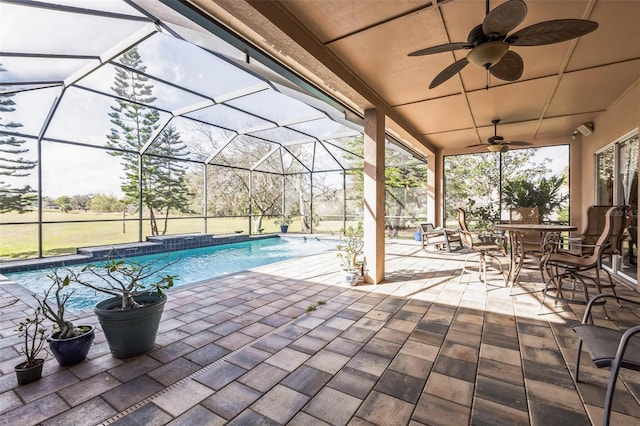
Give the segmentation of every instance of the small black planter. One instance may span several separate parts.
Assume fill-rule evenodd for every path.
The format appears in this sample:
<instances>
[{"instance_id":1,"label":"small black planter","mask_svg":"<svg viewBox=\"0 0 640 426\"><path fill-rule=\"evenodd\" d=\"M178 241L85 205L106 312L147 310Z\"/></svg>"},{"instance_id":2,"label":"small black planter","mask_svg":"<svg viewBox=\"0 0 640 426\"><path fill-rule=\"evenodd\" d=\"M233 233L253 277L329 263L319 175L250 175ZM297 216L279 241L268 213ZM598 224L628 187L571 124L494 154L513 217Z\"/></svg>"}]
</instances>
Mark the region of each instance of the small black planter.
<instances>
[{"instance_id":1,"label":"small black planter","mask_svg":"<svg viewBox=\"0 0 640 426\"><path fill-rule=\"evenodd\" d=\"M76 364L83 361L86 357L94 339L95 331L93 326L86 325L77 328L88 329L84 334L67 339L58 339L59 332L53 334L47 338L51 351L58 362L62 366L67 366Z\"/></svg>"},{"instance_id":2,"label":"small black planter","mask_svg":"<svg viewBox=\"0 0 640 426\"><path fill-rule=\"evenodd\" d=\"M31 383L40 379L41 377L44 363L44 359L35 359L35 364L29 367L25 367L25 362L17 365L14 369L16 374L18 385L23 385Z\"/></svg>"},{"instance_id":3,"label":"small black planter","mask_svg":"<svg viewBox=\"0 0 640 426\"><path fill-rule=\"evenodd\" d=\"M156 337L164 306L167 299L166 295L159 296L155 294L144 294L135 297L136 302L143 304L143 307L129 310L119 310L121 303L121 297L114 297L98 303L94 310L99 320L111 352L115 358L127 358L147 352L154 347Z\"/></svg>"}]
</instances>

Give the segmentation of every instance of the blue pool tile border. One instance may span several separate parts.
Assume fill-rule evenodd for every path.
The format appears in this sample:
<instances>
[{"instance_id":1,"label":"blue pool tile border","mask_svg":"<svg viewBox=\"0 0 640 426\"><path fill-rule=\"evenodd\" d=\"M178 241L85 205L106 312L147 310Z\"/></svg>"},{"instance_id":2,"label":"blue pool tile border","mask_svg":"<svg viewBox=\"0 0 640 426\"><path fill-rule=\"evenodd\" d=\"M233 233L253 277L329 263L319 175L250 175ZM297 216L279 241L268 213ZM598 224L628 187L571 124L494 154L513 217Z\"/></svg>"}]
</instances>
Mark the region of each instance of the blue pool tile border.
<instances>
[{"instance_id":1,"label":"blue pool tile border","mask_svg":"<svg viewBox=\"0 0 640 426\"><path fill-rule=\"evenodd\" d=\"M75 265L98 260L103 260L131 256L139 256L220 245L270 238L280 238L276 234L266 235L252 235L232 234L224 235L202 234L182 234L167 236L149 236L145 242L117 244L91 247L79 248L76 254L7 262L0 264L0 274L6 273L21 272L46 268Z\"/></svg>"}]
</instances>

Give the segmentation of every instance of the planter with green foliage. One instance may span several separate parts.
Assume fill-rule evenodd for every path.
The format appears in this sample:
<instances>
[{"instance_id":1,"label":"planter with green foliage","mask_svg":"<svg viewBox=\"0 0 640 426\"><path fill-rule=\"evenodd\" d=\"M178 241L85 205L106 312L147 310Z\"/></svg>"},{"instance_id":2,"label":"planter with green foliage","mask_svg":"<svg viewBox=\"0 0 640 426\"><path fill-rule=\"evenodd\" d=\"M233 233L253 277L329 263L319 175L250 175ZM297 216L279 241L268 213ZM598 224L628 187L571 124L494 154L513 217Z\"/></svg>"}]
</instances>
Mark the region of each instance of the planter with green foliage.
<instances>
[{"instance_id":1,"label":"planter with green foliage","mask_svg":"<svg viewBox=\"0 0 640 426\"><path fill-rule=\"evenodd\" d=\"M114 296L97 304L94 310L100 322L112 355L117 358L128 358L146 352L154 347L157 332L167 298L163 291L173 286L175 277L171 275L160 275L171 263L159 266L163 257L146 263L120 259L108 260L99 265L91 264L84 267L80 274L70 273L71 280L92 289Z\"/></svg>"},{"instance_id":2,"label":"planter with green foliage","mask_svg":"<svg viewBox=\"0 0 640 426\"><path fill-rule=\"evenodd\" d=\"M44 345L46 329L43 324L45 318L40 307L35 309L33 316L25 318L19 325L17 330L22 343L21 353L25 356L25 360L14 367L18 384L21 385L31 383L41 378L43 366L45 361L45 358L37 358Z\"/></svg>"},{"instance_id":3,"label":"planter with green foliage","mask_svg":"<svg viewBox=\"0 0 640 426\"><path fill-rule=\"evenodd\" d=\"M288 231L288 227L291 223L293 218L289 215L283 215L276 219L275 224L280 226L280 229L282 233L287 233Z\"/></svg>"},{"instance_id":4,"label":"planter with green foliage","mask_svg":"<svg viewBox=\"0 0 640 426\"><path fill-rule=\"evenodd\" d=\"M350 226L344 231L340 241L336 247L338 252L337 256L341 261L344 282L349 285L355 285L359 276L363 273L362 268L364 260L361 258L364 248L364 231L362 222L359 222L357 227Z\"/></svg>"},{"instance_id":5,"label":"planter with green foliage","mask_svg":"<svg viewBox=\"0 0 640 426\"><path fill-rule=\"evenodd\" d=\"M73 365L83 361L87 355L95 336L94 327L90 325L75 326L71 321L65 319L66 303L73 294L75 290L68 290L71 281L69 275L61 276L55 268L48 276L52 281L51 285L44 293L44 298L34 295L45 317L55 323L55 331L47 338L51 352L61 366ZM55 306L49 296L54 289Z\"/></svg>"}]
</instances>

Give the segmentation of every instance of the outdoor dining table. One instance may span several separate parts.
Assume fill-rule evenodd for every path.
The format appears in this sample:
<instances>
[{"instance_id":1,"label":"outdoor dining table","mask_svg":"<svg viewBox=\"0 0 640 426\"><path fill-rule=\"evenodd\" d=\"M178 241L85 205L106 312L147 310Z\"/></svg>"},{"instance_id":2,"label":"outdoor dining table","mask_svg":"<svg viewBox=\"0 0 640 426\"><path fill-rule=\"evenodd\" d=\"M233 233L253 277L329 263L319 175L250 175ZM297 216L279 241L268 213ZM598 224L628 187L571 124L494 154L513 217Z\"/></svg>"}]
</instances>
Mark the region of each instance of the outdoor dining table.
<instances>
[{"instance_id":1,"label":"outdoor dining table","mask_svg":"<svg viewBox=\"0 0 640 426\"><path fill-rule=\"evenodd\" d=\"M546 237L551 233L557 233L577 230L577 227L572 225L550 224L495 224L494 229L506 231L509 233L510 251L510 260L509 271L507 277L507 283L511 288L515 284L518 278L524 262L524 256L518 256L518 252L523 253L523 247L519 247L520 244L524 244L524 239L522 233L527 232L541 232L543 235L541 241L545 241ZM541 250L542 253L542 245Z\"/></svg>"}]
</instances>

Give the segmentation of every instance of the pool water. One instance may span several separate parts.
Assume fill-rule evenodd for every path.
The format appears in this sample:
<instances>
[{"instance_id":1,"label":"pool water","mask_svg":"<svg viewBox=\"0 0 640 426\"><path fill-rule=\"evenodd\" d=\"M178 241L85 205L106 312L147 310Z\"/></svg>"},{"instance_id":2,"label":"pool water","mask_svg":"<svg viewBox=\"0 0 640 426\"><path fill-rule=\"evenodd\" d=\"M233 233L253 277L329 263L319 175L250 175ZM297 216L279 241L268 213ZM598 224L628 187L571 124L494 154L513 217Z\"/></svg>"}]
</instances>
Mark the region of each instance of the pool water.
<instances>
[{"instance_id":1,"label":"pool water","mask_svg":"<svg viewBox=\"0 0 640 426\"><path fill-rule=\"evenodd\" d=\"M174 287L225 275L252 268L293 258L322 252L335 248L337 241L312 238L288 238L272 238L187 250L143 256L130 257L135 261L141 263L160 258L159 266L180 260L161 271L162 276L169 274L178 277L174 281ZM47 275L51 274L50 268L24 272L3 274L9 279L21 285L36 294L43 295L45 290L50 286L51 282ZM109 298L110 296L79 285L72 285L75 291L65 307L70 310L80 310L92 307L99 301ZM78 273L84 265L75 265L68 268Z\"/></svg>"}]
</instances>

